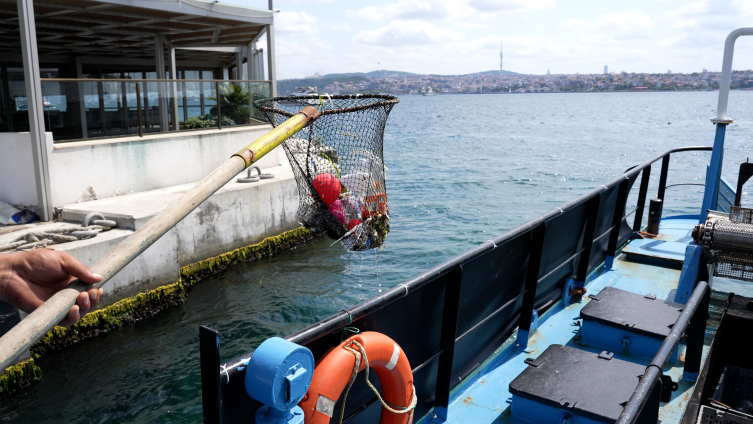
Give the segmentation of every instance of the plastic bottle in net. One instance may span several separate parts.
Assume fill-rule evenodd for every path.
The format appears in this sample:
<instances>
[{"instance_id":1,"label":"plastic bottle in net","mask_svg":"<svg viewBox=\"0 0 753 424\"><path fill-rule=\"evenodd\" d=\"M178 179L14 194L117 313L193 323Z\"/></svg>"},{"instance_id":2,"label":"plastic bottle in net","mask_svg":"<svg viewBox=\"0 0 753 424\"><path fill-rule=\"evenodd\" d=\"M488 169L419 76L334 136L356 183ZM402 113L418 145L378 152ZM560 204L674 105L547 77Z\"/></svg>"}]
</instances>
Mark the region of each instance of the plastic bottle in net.
<instances>
[{"instance_id":1,"label":"plastic bottle in net","mask_svg":"<svg viewBox=\"0 0 753 424\"><path fill-rule=\"evenodd\" d=\"M254 106L263 112L272 125L277 126L307 106L315 106L321 114L305 128L282 144L291 164L299 191L299 207L297 216L304 226L315 232L324 232L333 239L341 241L346 249L355 251L366 250L382 246L389 231L389 211L385 180L385 168L383 160L383 133L389 113L399 99L389 95L368 95L364 96L324 96L276 97L255 102Z\"/></svg>"}]
</instances>

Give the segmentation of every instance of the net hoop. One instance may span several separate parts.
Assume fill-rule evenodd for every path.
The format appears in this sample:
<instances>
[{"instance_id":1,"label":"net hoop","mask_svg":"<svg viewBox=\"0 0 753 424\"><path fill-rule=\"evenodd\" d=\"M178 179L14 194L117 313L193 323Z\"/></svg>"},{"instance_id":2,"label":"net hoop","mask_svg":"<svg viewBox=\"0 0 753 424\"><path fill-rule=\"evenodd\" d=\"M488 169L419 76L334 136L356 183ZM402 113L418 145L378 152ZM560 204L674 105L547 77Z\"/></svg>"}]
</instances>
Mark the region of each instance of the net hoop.
<instances>
[{"instance_id":1,"label":"net hoop","mask_svg":"<svg viewBox=\"0 0 753 424\"><path fill-rule=\"evenodd\" d=\"M376 101L363 105L341 108L321 110L321 115L341 114L387 106L393 106L401 101L397 96L377 94L379 95L317 95L295 96L282 96L258 100L254 102L254 107L264 112L273 113L288 117L295 116L294 112L287 111L268 105L277 102L286 102L305 101L306 105L316 106L308 102L312 100L319 102L326 102L330 100L366 100L373 99L382 101ZM304 106L304 102L300 103Z\"/></svg>"},{"instance_id":2,"label":"net hoop","mask_svg":"<svg viewBox=\"0 0 753 424\"><path fill-rule=\"evenodd\" d=\"M307 126L282 144L293 171L299 193L299 207L296 214L302 225L314 232L323 232L349 250L358 251L382 247L389 229L389 206L387 196L383 151L384 131L387 119L392 109L401 100L393 95L378 94L374 95L324 95L286 96L257 100L252 104L265 115L273 126L278 126L307 106L317 108L317 113Z\"/></svg>"}]
</instances>

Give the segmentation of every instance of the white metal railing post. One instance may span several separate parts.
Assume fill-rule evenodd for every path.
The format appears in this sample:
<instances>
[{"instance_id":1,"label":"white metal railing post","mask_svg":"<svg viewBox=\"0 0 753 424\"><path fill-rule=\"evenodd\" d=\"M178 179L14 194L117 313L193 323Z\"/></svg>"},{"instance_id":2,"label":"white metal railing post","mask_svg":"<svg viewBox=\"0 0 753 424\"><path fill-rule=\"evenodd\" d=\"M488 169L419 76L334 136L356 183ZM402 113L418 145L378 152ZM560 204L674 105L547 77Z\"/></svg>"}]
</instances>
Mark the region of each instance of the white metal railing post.
<instances>
[{"instance_id":1,"label":"white metal railing post","mask_svg":"<svg viewBox=\"0 0 753 424\"><path fill-rule=\"evenodd\" d=\"M158 82L157 85L159 114L160 118L160 130L164 132L169 130L168 125L167 88L164 82ZM160 80L165 80L165 76L164 43L163 36L160 35L155 37L155 55L157 79ZM147 84L147 95L149 91Z\"/></svg>"},{"instance_id":2,"label":"white metal railing post","mask_svg":"<svg viewBox=\"0 0 753 424\"><path fill-rule=\"evenodd\" d=\"M179 131L180 128L179 123L178 100L177 77L176 59L175 57L176 49L171 43L170 48L170 69L171 79L174 81L170 84L172 88L171 91L173 100L172 113L174 128L175 131Z\"/></svg>"},{"instance_id":3,"label":"white metal railing post","mask_svg":"<svg viewBox=\"0 0 753 424\"><path fill-rule=\"evenodd\" d=\"M248 43L245 48L246 64L246 71L248 80L254 80L253 69L253 43ZM248 95L249 119L254 115L253 99L253 95L252 84L249 82L247 82Z\"/></svg>"},{"instance_id":4,"label":"white metal railing post","mask_svg":"<svg viewBox=\"0 0 753 424\"><path fill-rule=\"evenodd\" d=\"M268 75L270 82L270 97L277 97L276 71L275 44L274 23L267 26L268 73ZM270 11L274 11L274 0L269 0L268 2Z\"/></svg>"},{"instance_id":5,"label":"white metal railing post","mask_svg":"<svg viewBox=\"0 0 753 424\"><path fill-rule=\"evenodd\" d=\"M47 152L47 144L45 132L43 96L41 90L40 70L37 46L34 10L32 0L17 0L18 18L21 37L22 57L23 62L27 109L28 113L33 160L35 175L38 204L37 209L42 220L49 221L53 219L53 210Z\"/></svg>"},{"instance_id":6,"label":"white metal railing post","mask_svg":"<svg viewBox=\"0 0 753 424\"><path fill-rule=\"evenodd\" d=\"M78 93L79 99L79 109L81 125L82 137L84 139L88 138L88 124L86 115L85 92L84 82L76 82L76 88ZM83 71L81 59L78 55L75 59L76 73L78 79L83 79Z\"/></svg>"}]
</instances>

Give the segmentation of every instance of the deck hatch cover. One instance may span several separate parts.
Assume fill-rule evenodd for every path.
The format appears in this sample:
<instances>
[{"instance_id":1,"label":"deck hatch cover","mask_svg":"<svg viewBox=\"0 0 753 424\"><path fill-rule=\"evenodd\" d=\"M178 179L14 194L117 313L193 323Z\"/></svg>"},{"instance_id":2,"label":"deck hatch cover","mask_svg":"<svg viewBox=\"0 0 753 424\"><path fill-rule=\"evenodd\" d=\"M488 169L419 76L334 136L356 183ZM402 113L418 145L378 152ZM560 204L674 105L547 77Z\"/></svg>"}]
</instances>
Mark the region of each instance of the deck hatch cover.
<instances>
[{"instance_id":1,"label":"deck hatch cover","mask_svg":"<svg viewBox=\"0 0 753 424\"><path fill-rule=\"evenodd\" d=\"M605 325L630 331L630 332L656 338L664 339L670 333L672 325L676 322L684 305L626 291L607 286L598 294L599 302L590 301L582 310L580 315L584 320L597 322Z\"/></svg>"},{"instance_id":2,"label":"deck hatch cover","mask_svg":"<svg viewBox=\"0 0 753 424\"><path fill-rule=\"evenodd\" d=\"M509 389L511 394L560 410L564 409L576 415L604 423L614 423L619 416L645 371L645 366L617 359L606 360L599 358L599 354L571 347L556 344L550 346L537 358L541 365L528 367L510 383ZM638 421L640 423L657 422L660 390L655 387ZM512 408L516 409L514 399Z\"/></svg>"}]
</instances>

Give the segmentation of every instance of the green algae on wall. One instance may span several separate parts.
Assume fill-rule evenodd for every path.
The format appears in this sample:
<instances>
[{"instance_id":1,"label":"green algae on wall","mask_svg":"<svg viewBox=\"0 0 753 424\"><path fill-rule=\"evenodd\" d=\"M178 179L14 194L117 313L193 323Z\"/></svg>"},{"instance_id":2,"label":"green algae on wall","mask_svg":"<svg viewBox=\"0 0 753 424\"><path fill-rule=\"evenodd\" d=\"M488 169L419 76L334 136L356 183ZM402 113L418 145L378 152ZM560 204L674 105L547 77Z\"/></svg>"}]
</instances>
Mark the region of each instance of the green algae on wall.
<instances>
[{"instance_id":1,"label":"green algae on wall","mask_svg":"<svg viewBox=\"0 0 753 424\"><path fill-rule=\"evenodd\" d=\"M170 307L185 302L188 286L222 271L235 263L254 260L273 255L314 238L314 234L304 228L298 228L275 236L266 238L259 243L245 247L183 267L180 269L181 280L123 300L85 315L81 320L69 327L55 327L30 348L30 352L33 358L7 368L0 378L0 400L30 386L33 382L41 379L41 369L35 365L33 359L74 344L80 341L106 333L115 328L148 318Z\"/></svg>"},{"instance_id":2,"label":"green algae on wall","mask_svg":"<svg viewBox=\"0 0 753 424\"><path fill-rule=\"evenodd\" d=\"M309 240L313 239L314 235L308 229L301 227L281 234L276 236L266 238L260 243L237 249L181 268L180 272L182 280L192 284L215 274L227 268L233 264L245 261L252 261L263 257L270 256Z\"/></svg>"},{"instance_id":3,"label":"green algae on wall","mask_svg":"<svg viewBox=\"0 0 753 424\"><path fill-rule=\"evenodd\" d=\"M73 344L82 340L106 333L112 329L150 317L167 308L184 302L186 295L186 286L182 282L178 282L121 300L116 303L90 313L86 315L76 323L69 327L56 326L34 345L30 349L33 356L38 358L47 353Z\"/></svg>"},{"instance_id":4,"label":"green algae on wall","mask_svg":"<svg viewBox=\"0 0 753 424\"><path fill-rule=\"evenodd\" d=\"M29 387L32 383L41 379L41 369L35 365L33 359L30 359L8 367L0 377L0 399L4 399L15 392Z\"/></svg>"},{"instance_id":5,"label":"green algae on wall","mask_svg":"<svg viewBox=\"0 0 753 424\"><path fill-rule=\"evenodd\" d=\"M49 332L30 349L33 356L38 358L49 352L69 346L79 341L100 335L120 326L133 323L152 316L169 307L183 303L187 295L187 287L225 269L230 265L244 261L251 261L278 253L313 238L313 234L305 228L298 228L278 235L266 238L259 243L245 247L180 268L181 281L124 299L114 304L87 314L75 324L69 327L55 327Z\"/></svg>"}]
</instances>

